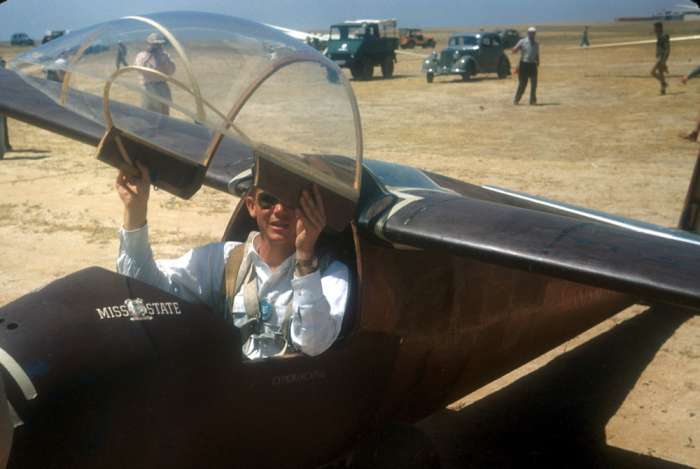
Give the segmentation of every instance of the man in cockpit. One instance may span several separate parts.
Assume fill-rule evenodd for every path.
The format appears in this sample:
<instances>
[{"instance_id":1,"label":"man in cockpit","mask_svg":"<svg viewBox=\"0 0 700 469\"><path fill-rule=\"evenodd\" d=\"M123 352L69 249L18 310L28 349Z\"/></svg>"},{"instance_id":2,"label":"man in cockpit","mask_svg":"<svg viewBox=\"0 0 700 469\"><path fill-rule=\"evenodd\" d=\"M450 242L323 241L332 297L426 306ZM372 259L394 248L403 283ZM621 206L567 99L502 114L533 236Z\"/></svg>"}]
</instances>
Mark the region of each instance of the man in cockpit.
<instances>
[{"instance_id":1,"label":"man in cockpit","mask_svg":"<svg viewBox=\"0 0 700 469\"><path fill-rule=\"evenodd\" d=\"M210 244L194 248L178 259L155 261L148 239L147 210L151 182L147 168L137 162L142 177L129 176L123 171L117 176L116 189L125 207L123 226L120 232L120 249L117 265L118 272L143 281L188 301L203 302L215 310L225 311L226 318L240 328L243 341L243 352L250 360L300 351L308 355L318 355L330 347L340 332L348 295L349 270L345 264L325 258L317 250L317 241L327 221L320 193L317 187L302 192L297 209L288 207L271 195L255 187L244 198L249 215L256 220L259 232L253 232L246 243L228 242Z\"/></svg>"}]
</instances>

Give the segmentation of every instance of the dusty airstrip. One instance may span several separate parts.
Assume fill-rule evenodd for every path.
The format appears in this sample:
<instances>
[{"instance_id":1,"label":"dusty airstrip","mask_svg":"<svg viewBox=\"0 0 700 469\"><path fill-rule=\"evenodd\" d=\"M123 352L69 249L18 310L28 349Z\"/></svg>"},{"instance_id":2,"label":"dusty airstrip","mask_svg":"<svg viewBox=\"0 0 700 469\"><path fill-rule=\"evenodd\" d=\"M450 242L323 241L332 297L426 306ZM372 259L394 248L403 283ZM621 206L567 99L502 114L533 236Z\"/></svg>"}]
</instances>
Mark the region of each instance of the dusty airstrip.
<instances>
[{"instance_id":1,"label":"dusty airstrip","mask_svg":"<svg viewBox=\"0 0 700 469\"><path fill-rule=\"evenodd\" d=\"M682 87L678 78L700 62L700 41L674 44L670 60L671 85L667 96L659 96L658 84L648 76L653 60L653 45L597 50L577 50L581 26L540 26L541 56L539 106L511 105L516 80L484 76L465 83L457 77L439 78L430 86L420 72L422 49L399 54L395 79L353 83L363 119L366 156L431 170L474 183L502 186L667 226L676 224L699 146L681 139L678 134L689 131L700 110L700 79ZM444 467L509 466L539 462L549 446L576 441L562 466L584 460L615 467L662 463L661 467L677 467L671 462L700 467L700 320L670 313L645 320L636 306L512 375L454 404L451 408L422 424L443 454ZM0 162L0 230L2 266L0 270L0 304L4 304L37 287L91 264L113 269L117 250L116 231L121 219L121 205L112 187L116 172L93 159L94 149L11 120L10 137L14 150ZM235 200L206 188L186 203L163 192L154 192L149 217L156 256L177 256L191 246L220 238ZM650 23L592 25L590 36L593 44L652 38ZM700 23L668 23L670 35L699 34ZM442 48L450 31L432 31ZM18 51L4 46L0 54L8 59ZM547 365L517 382L517 378L543 365ZM594 336L613 327L612 333Z\"/></svg>"}]
</instances>

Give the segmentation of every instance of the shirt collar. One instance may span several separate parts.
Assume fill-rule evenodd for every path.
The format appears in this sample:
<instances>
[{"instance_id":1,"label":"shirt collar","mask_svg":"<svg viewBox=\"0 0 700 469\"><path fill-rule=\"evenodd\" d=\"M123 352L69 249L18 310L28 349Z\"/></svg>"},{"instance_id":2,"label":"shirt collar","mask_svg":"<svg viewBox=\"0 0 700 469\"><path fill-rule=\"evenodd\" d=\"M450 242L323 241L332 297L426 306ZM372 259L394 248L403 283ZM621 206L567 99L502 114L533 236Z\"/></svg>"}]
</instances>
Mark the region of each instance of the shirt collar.
<instances>
[{"instance_id":1,"label":"shirt collar","mask_svg":"<svg viewBox=\"0 0 700 469\"><path fill-rule=\"evenodd\" d=\"M257 266L264 266L268 272L272 273L272 270L267 263L263 261L256 249L255 244L255 240L261 235L258 233L256 233L253 238L249 245L247 252L245 253L245 257L250 256L251 261ZM295 253L292 254L282 262L275 273L279 273L286 272L295 265Z\"/></svg>"}]
</instances>

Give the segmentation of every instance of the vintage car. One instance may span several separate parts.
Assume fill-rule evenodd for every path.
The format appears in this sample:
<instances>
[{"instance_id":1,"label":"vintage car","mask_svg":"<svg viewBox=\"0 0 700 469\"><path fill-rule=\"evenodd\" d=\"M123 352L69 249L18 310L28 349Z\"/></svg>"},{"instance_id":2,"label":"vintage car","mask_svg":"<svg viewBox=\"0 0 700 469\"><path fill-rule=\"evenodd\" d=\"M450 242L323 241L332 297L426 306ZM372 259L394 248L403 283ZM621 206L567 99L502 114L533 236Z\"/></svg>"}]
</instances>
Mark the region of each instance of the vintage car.
<instances>
[{"instance_id":1,"label":"vintage car","mask_svg":"<svg viewBox=\"0 0 700 469\"><path fill-rule=\"evenodd\" d=\"M15 33L11 35L10 44L13 46L35 46L35 41L29 37L26 33Z\"/></svg>"},{"instance_id":2,"label":"vintage car","mask_svg":"<svg viewBox=\"0 0 700 469\"><path fill-rule=\"evenodd\" d=\"M510 63L505 54L500 36L496 33L461 33L452 35L449 39L448 47L442 50L439 55L435 50L423 63L422 69L426 74L426 81L431 84L436 75L459 74L466 81L476 74L485 73L497 73L499 78L505 78L510 75Z\"/></svg>"},{"instance_id":3,"label":"vintage car","mask_svg":"<svg viewBox=\"0 0 700 469\"><path fill-rule=\"evenodd\" d=\"M519 41L521 37L518 31L514 29L507 29L503 30L499 30L495 32L499 34L502 44L504 48L511 48L515 46Z\"/></svg>"},{"instance_id":4,"label":"vintage car","mask_svg":"<svg viewBox=\"0 0 700 469\"><path fill-rule=\"evenodd\" d=\"M67 33L66 32L65 30L48 30L43 37L41 43L44 44L60 37Z\"/></svg>"},{"instance_id":5,"label":"vintage car","mask_svg":"<svg viewBox=\"0 0 700 469\"><path fill-rule=\"evenodd\" d=\"M436 44L434 37L425 35L421 29L415 28L399 28L400 42L400 48L413 48L417 47L428 48L434 48Z\"/></svg>"},{"instance_id":6,"label":"vintage car","mask_svg":"<svg viewBox=\"0 0 700 469\"><path fill-rule=\"evenodd\" d=\"M396 19L384 20L366 20L347 21L331 26L328 44L325 55L341 67L350 69L353 78L366 80L372 78L375 66L381 66L383 78L389 78L393 75L394 65L396 58L395 52L399 44L396 27Z\"/></svg>"}]
</instances>

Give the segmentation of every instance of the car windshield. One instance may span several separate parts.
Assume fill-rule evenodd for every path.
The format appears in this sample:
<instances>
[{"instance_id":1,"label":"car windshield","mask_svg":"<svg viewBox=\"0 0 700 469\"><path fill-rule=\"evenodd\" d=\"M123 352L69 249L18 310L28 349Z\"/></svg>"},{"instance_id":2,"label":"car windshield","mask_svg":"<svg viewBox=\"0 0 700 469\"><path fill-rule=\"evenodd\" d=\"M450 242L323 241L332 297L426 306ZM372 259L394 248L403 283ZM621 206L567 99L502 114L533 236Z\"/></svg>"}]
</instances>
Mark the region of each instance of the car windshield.
<instances>
[{"instance_id":1,"label":"car windshield","mask_svg":"<svg viewBox=\"0 0 700 469\"><path fill-rule=\"evenodd\" d=\"M335 26L332 27L330 33L330 40L341 40L361 38L365 35L365 29L360 25L353 25L351 26L343 26L339 27Z\"/></svg>"},{"instance_id":2,"label":"car windshield","mask_svg":"<svg viewBox=\"0 0 700 469\"><path fill-rule=\"evenodd\" d=\"M474 46L478 44L478 39L474 36L457 36L450 38L449 43L450 46Z\"/></svg>"}]
</instances>

